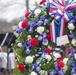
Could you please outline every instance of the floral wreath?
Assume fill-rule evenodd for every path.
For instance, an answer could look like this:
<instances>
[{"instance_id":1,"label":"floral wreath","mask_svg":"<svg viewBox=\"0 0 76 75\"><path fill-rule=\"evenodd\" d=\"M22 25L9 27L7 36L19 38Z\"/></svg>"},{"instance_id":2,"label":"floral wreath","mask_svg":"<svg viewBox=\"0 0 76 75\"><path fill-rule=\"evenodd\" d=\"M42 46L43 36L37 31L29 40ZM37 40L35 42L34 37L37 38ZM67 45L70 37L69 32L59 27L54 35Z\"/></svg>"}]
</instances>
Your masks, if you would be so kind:
<instances>
[{"instance_id":1,"label":"floral wreath","mask_svg":"<svg viewBox=\"0 0 76 75\"><path fill-rule=\"evenodd\" d=\"M76 32L75 26L76 28L75 23L75 16L70 10L70 13L72 13L72 17L70 21L67 23L66 32L67 36L68 34L68 38L70 42L68 46L70 45L70 47L66 48L66 45L64 45L57 47L55 43L51 42L50 36L51 37L49 28L51 23L54 18L52 17L48 14L49 10L49 5L50 5L49 3L47 4L46 0L42 0L39 7L35 7L35 6L31 8L30 12L26 12L25 16L23 18L24 20L19 22L18 26L14 33L15 34L17 38L15 43L14 46L15 49L17 53L17 60L16 60L18 64L16 68L15 68L13 72L16 74L21 75L49 75L47 74L52 75L71 75L76 74L76 50L75 52L76 46L76 35L75 30ZM64 57L65 50L67 48L67 52L68 53L67 57ZM57 21L56 22L57 24Z\"/></svg>"}]
</instances>

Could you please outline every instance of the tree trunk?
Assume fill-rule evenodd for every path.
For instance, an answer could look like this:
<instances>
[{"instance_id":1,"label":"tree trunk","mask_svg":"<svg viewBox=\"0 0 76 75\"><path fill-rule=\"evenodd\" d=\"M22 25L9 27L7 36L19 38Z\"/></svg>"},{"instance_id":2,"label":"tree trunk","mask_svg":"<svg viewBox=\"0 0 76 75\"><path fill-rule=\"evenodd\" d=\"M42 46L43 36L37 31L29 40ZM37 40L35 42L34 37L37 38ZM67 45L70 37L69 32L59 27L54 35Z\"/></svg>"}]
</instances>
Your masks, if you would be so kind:
<instances>
[{"instance_id":1,"label":"tree trunk","mask_svg":"<svg viewBox=\"0 0 76 75\"><path fill-rule=\"evenodd\" d=\"M29 0L26 0L26 10L29 11Z\"/></svg>"}]
</instances>

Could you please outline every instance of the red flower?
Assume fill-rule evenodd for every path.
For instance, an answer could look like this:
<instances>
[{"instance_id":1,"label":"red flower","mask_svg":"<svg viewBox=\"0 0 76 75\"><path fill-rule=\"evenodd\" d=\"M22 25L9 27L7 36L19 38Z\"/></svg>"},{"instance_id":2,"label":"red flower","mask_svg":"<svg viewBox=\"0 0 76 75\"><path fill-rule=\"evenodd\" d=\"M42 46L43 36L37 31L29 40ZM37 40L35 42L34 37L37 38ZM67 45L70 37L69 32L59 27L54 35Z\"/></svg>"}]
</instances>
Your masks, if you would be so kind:
<instances>
[{"instance_id":1,"label":"red flower","mask_svg":"<svg viewBox=\"0 0 76 75\"><path fill-rule=\"evenodd\" d=\"M23 21L22 24L22 28L26 28L28 25L28 21Z\"/></svg>"},{"instance_id":2,"label":"red flower","mask_svg":"<svg viewBox=\"0 0 76 75\"><path fill-rule=\"evenodd\" d=\"M71 42L73 38L71 38L68 34L68 38Z\"/></svg>"},{"instance_id":3,"label":"red flower","mask_svg":"<svg viewBox=\"0 0 76 75\"><path fill-rule=\"evenodd\" d=\"M68 54L70 54L72 52L73 48L71 46L68 50Z\"/></svg>"},{"instance_id":4,"label":"red flower","mask_svg":"<svg viewBox=\"0 0 76 75\"><path fill-rule=\"evenodd\" d=\"M39 42L36 38L32 38L30 41L32 47L33 47L37 46Z\"/></svg>"},{"instance_id":5,"label":"red flower","mask_svg":"<svg viewBox=\"0 0 76 75\"><path fill-rule=\"evenodd\" d=\"M28 18L30 13L31 12L26 12L25 17Z\"/></svg>"},{"instance_id":6,"label":"red flower","mask_svg":"<svg viewBox=\"0 0 76 75\"><path fill-rule=\"evenodd\" d=\"M51 38L50 33L48 33L46 39L47 37L47 40L51 41Z\"/></svg>"},{"instance_id":7,"label":"red flower","mask_svg":"<svg viewBox=\"0 0 76 75\"><path fill-rule=\"evenodd\" d=\"M58 61L62 60L62 57L58 57L57 59Z\"/></svg>"},{"instance_id":8,"label":"red flower","mask_svg":"<svg viewBox=\"0 0 76 75\"><path fill-rule=\"evenodd\" d=\"M58 62L58 66L59 68L63 68L64 67L64 63L62 62Z\"/></svg>"},{"instance_id":9,"label":"red flower","mask_svg":"<svg viewBox=\"0 0 76 75\"><path fill-rule=\"evenodd\" d=\"M70 48L69 50L68 48L68 54L72 53L71 52Z\"/></svg>"},{"instance_id":10,"label":"red flower","mask_svg":"<svg viewBox=\"0 0 76 75\"><path fill-rule=\"evenodd\" d=\"M24 64L20 63L19 66L19 70L22 72L24 72Z\"/></svg>"},{"instance_id":11,"label":"red flower","mask_svg":"<svg viewBox=\"0 0 76 75\"><path fill-rule=\"evenodd\" d=\"M42 0L39 4L41 5L42 4L46 2L46 0Z\"/></svg>"},{"instance_id":12,"label":"red flower","mask_svg":"<svg viewBox=\"0 0 76 75\"><path fill-rule=\"evenodd\" d=\"M46 53L50 54L51 52L50 48L46 48Z\"/></svg>"}]
</instances>

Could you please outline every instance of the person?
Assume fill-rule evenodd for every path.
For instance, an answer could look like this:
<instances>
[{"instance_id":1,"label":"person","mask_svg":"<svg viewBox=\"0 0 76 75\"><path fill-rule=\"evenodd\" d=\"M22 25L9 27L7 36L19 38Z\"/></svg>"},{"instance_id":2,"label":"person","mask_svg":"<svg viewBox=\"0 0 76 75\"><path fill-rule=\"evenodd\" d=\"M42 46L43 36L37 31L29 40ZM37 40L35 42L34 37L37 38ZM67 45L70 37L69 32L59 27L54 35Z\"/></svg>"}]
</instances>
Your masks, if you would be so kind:
<instances>
[{"instance_id":1,"label":"person","mask_svg":"<svg viewBox=\"0 0 76 75\"><path fill-rule=\"evenodd\" d=\"M1 72L4 73L5 73L5 72L7 69L7 64L8 60L11 66L10 69L11 73L12 71L15 67L15 54L13 52L13 48L9 48L9 49L8 53L2 52L0 52L0 58L2 61Z\"/></svg>"}]
</instances>

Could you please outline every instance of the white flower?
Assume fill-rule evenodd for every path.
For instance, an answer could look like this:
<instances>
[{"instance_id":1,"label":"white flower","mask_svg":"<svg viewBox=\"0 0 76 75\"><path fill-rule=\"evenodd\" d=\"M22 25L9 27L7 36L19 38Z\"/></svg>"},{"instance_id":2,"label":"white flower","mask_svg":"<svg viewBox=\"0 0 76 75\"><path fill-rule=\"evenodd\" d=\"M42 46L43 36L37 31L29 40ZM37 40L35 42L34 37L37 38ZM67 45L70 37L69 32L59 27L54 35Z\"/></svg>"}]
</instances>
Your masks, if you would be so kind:
<instances>
[{"instance_id":1,"label":"white flower","mask_svg":"<svg viewBox=\"0 0 76 75\"><path fill-rule=\"evenodd\" d=\"M33 71L33 73L32 71L30 75L39 75L37 73Z\"/></svg>"},{"instance_id":2,"label":"white flower","mask_svg":"<svg viewBox=\"0 0 76 75\"><path fill-rule=\"evenodd\" d=\"M36 54L35 54L36 57L40 55Z\"/></svg>"},{"instance_id":3,"label":"white flower","mask_svg":"<svg viewBox=\"0 0 76 75\"><path fill-rule=\"evenodd\" d=\"M61 57L60 53L56 52L53 52L53 54L56 59L60 57Z\"/></svg>"},{"instance_id":4,"label":"white flower","mask_svg":"<svg viewBox=\"0 0 76 75\"><path fill-rule=\"evenodd\" d=\"M17 46L20 47L22 46L22 43L18 43Z\"/></svg>"},{"instance_id":5,"label":"white flower","mask_svg":"<svg viewBox=\"0 0 76 75\"><path fill-rule=\"evenodd\" d=\"M39 75L48 75L47 71L43 70L42 69L39 73L41 74Z\"/></svg>"},{"instance_id":6,"label":"white flower","mask_svg":"<svg viewBox=\"0 0 76 75\"><path fill-rule=\"evenodd\" d=\"M74 57L76 61L76 53L74 53Z\"/></svg>"},{"instance_id":7,"label":"white flower","mask_svg":"<svg viewBox=\"0 0 76 75\"><path fill-rule=\"evenodd\" d=\"M64 65L63 69L65 73L67 71L68 67L67 65Z\"/></svg>"},{"instance_id":8,"label":"white flower","mask_svg":"<svg viewBox=\"0 0 76 75\"><path fill-rule=\"evenodd\" d=\"M37 32L41 34L44 32L44 27L40 26L41 27L37 27Z\"/></svg>"},{"instance_id":9,"label":"white flower","mask_svg":"<svg viewBox=\"0 0 76 75\"><path fill-rule=\"evenodd\" d=\"M14 30L14 35L17 37L20 35L15 31Z\"/></svg>"},{"instance_id":10,"label":"white flower","mask_svg":"<svg viewBox=\"0 0 76 75\"><path fill-rule=\"evenodd\" d=\"M31 35L28 35L27 38L29 41L31 39Z\"/></svg>"},{"instance_id":11,"label":"white flower","mask_svg":"<svg viewBox=\"0 0 76 75\"><path fill-rule=\"evenodd\" d=\"M18 24L18 27L21 28L22 28L22 22L24 21L20 21Z\"/></svg>"},{"instance_id":12,"label":"white flower","mask_svg":"<svg viewBox=\"0 0 76 75\"><path fill-rule=\"evenodd\" d=\"M74 27L73 23L68 23L68 26L69 30L74 30L75 26Z\"/></svg>"},{"instance_id":13,"label":"white flower","mask_svg":"<svg viewBox=\"0 0 76 75\"><path fill-rule=\"evenodd\" d=\"M64 58L63 60L64 64L67 64L68 60L68 58Z\"/></svg>"},{"instance_id":14,"label":"white flower","mask_svg":"<svg viewBox=\"0 0 76 75\"><path fill-rule=\"evenodd\" d=\"M48 72L46 71L44 71L44 75L48 75Z\"/></svg>"},{"instance_id":15,"label":"white flower","mask_svg":"<svg viewBox=\"0 0 76 75\"><path fill-rule=\"evenodd\" d=\"M38 73L40 73L40 75L43 75L44 74L44 70L42 70Z\"/></svg>"},{"instance_id":16,"label":"white flower","mask_svg":"<svg viewBox=\"0 0 76 75\"><path fill-rule=\"evenodd\" d=\"M41 10L39 8L34 11L35 16L38 16L41 12Z\"/></svg>"},{"instance_id":17,"label":"white flower","mask_svg":"<svg viewBox=\"0 0 76 75\"><path fill-rule=\"evenodd\" d=\"M38 38L38 35L35 35L36 38Z\"/></svg>"},{"instance_id":18,"label":"white flower","mask_svg":"<svg viewBox=\"0 0 76 75\"><path fill-rule=\"evenodd\" d=\"M44 42L41 43L46 46L48 45L48 44L48 39L46 43Z\"/></svg>"},{"instance_id":19,"label":"white flower","mask_svg":"<svg viewBox=\"0 0 76 75\"><path fill-rule=\"evenodd\" d=\"M52 59L50 55L47 54L45 58L49 61Z\"/></svg>"},{"instance_id":20,"label":"white flower","mask_svg":"<svg viewBox=\"0 0 76 75\"><path fill-rule=\"evenodd\" d=\"M32 6L30 10L35 10L36 8L36 6Z\"/></svg>"},{"instance_id":21,"label":"white flower","mask_svg":"<svg viewBox=\"0 0 76 75\"><path fill-rule=\"evenodd\" d=\"M33 61L33 57L31 56L27 56L25 60L26 65L27 64L31 64Z\"/></svg>"},{"instance_id":22,"label":"white flower","mask_svg":"<svg viewBox=\"0 0 76 75\"><path fill-rule=\"evenodd\" d=\"M49 45L48 44L48 48L52 49L53 48Z\"/></svg>"},{"instance_id":23,"label":"white flower","mask_svg":"<svg viewBox=\"0 0 76 75\"><path fill-rule=\"evenodd\" d=\"M31 56L34 58L35 58L35 55Z\"/></svg>"},{"instance_id":24,"label":"white flower","mask_svg":"<svg viewBox=\"0 0 76 75\"><path fill-rule=\"evenodd\" d=\"M72 45L75 46L76 46L76 39L73 39L72 41Z\"/></svg>"}]
</instances>

